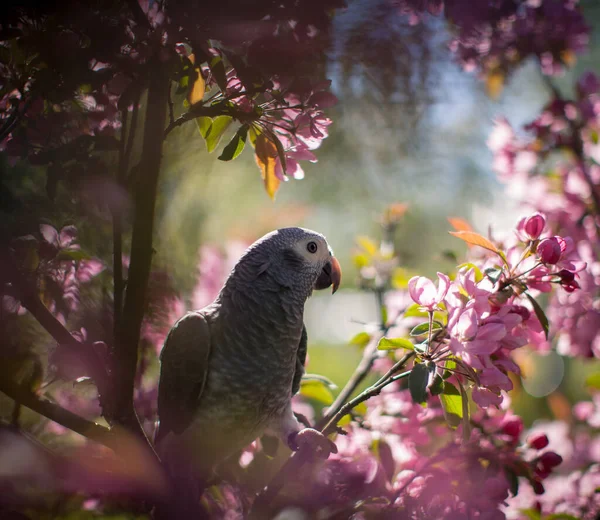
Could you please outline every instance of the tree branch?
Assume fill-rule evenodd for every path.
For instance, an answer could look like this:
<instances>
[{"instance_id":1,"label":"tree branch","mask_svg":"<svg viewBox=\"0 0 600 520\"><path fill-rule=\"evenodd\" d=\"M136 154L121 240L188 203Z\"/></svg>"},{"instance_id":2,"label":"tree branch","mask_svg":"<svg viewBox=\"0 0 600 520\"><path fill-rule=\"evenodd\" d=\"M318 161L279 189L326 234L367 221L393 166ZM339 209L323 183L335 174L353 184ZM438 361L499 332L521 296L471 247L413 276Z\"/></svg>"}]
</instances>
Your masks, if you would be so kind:
<instances>
[{"instance_id":1,"label":"tree branch","mask_svg":"<svg viewBox=\"0 0 600 520\"><path fill-rule=\"evenodd\" d=\"M96 384L102 400L108 387L108 373L104 363L92 345L79 342L71 334L55 317L40 300L35 290L15 265L7 249L3 249L0 253L0 281L6 284L10 284L14 290L17 297L21 303L50 335L63 347L71 349L74 355L82 359L90 375Z\"/></svg>"},{"instance_id":2,"label":"tree branch","mask_svg":"<svg viewBox=\"0 0 600 520\"><path fill-rule=\"evenodd\" d=\"M17 384L4 377L0 379L0 391L5 394L16 402L81 435L92 440L100 443L116 451L117 445L115 437L113 433L110 429L88 420L48 400L39 397Z\"/></svg>"},{"instance_id":3,"label":"tree branch","mask_svg":"<svg viewBox=\"0 0 600 520\"><path fill-rule=\"evenodd\" d=\"M162 146L167 113L167 106L169 83L164 64L156 62L154 72L150 75L144 130L141 165L142 177L136 187L130 265L122 318L121 340L113 350L115 375L113 379L115 386L115 410L117 421L136 432L143 432L136 415L133 402L133 396L138 357L138 349L141 327L146 307L147 286L150 274L153 251L152 243L154 215L162 153Z\"/></svg>"},{"instance_id":4,"label":"tree branch","mask_svg":"<svg viewBox=\"0 0 600 520\"><path fill-rule=\"evenodd\" d=\"M398 375L391 376L372 386L367 389L353 399L346 403L335 415L329 422L326 427L321 430L324 435L328 435L334 432L338 422L356 406L374 396L379 395L382 389L392 383L406 377L411 373L408 371ZM396 369L399 370L415 353L411 353L404 356L401 361L396 364Z\"/></svg>"},{"instance_id":5,"label":"tree branch","mask_svg":"<svg viewBox=\"0 0 600 520\"><path fill-rule=\"evenodd\" d=\"M377 346L384 333L381 333L374 336L364 350L363 355L359 364L350 378L344 387L340 392L332 404L326 411L316 425L316 429L321 430L338 412L367 376L371 369L377 356Z\"/></svg>"},{"instance_id":6,"label":"tree branch","mask_svg":"<svg viewBox=\"0 0 600 520\"><path fill-rule=\"evenodd\" d=\"M120 341L120 336L121 318L123 310L123 288L122 245L122 219L121 208L114 207L112 210L113 228L113 337L113 343L116 344ZM117 184L121 187L123 186L128 164L127 149L127 145L128 113L127 109L121 110L122 126L119 144L119 162L116 177Z\"/></svg>"}]
</instances>

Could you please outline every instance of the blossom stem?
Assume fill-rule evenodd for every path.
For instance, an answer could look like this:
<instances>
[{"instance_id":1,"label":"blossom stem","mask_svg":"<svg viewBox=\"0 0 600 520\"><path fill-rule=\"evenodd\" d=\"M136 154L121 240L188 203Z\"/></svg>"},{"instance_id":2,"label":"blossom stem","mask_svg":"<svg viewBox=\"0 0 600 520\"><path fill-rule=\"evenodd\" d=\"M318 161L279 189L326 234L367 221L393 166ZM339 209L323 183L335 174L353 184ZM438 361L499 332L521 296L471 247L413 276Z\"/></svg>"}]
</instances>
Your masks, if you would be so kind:
<instances>
[{"instance_id":1,"label":"blossom stem","mask_svg":"<svg viewBox=\"0 0 600 520\"><path fill-rule=\"evenodd\" d=\"M353 399L347 402L335 415L321 431L324 435L328 435L334 432L339 420L350 412L355 407L362 402L374 396L379 394L384 387L394 382L409 376L411 371L406 371L404 373L381 380L376 383L365 390ZM400 369L403 366L413 357L414 353L412 352L405 355L395 366L396 371Z\"/></svg>"},{"instance_id":2,"label":"blossom stem","mask_svg":"<svg viewBox=\"0 0 600 520\"><path fill-rule=\"evenodd\" d=\"M429 323L428 332L428 338L425 355L429 355L432 338L432 334L433 316L434 312L432 310L428 310Z\"/></svg>"}]
</instances>

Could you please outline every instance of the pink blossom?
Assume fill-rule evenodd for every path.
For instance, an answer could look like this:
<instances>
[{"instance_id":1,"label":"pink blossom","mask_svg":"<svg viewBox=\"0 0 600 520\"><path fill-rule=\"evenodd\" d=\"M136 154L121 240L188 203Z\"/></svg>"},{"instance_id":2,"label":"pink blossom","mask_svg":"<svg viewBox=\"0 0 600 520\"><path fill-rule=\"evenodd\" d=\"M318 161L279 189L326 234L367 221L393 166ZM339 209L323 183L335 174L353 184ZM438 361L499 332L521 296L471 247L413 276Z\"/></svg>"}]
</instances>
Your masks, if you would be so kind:
<instances>
[{"instance_id":1,"label":"pink blossom","mask_svg":"<svg viewBox=\"0 0 600 520\"><path fill-rule=\"evenodd\" d=\"M562 253L560 244L556 237L544 238L538 245L537 248L537 253L542 261L546 264L556 264L560 259Z\"/></svg>"},{"instance_id":2,"label":"pink blossom","mask_svg":"<svg viewBox=\"0 0 600 520\"><path fill-rule=\"evenodd\" d=\"M530 239L534 240L539 238L545 227L546 221L545 216L538 212L534 214L526 219L523 225L523 229Z\"/></svg>"},{"instance_id":3,"label":"pink blossom","mask_svg":"<svg viewBox=\"0 0 600 520\"><path fill-rule=\"evenodd\" d=\"M439 281L437 289L432 281L425 277L420 277L416 276L410 279L408 284L409 288L409 293L412 299L422 307L432 312L445 298L451 283L449 278L444 274L439 272L437 273Z\"/></svg>"}]
</instances>

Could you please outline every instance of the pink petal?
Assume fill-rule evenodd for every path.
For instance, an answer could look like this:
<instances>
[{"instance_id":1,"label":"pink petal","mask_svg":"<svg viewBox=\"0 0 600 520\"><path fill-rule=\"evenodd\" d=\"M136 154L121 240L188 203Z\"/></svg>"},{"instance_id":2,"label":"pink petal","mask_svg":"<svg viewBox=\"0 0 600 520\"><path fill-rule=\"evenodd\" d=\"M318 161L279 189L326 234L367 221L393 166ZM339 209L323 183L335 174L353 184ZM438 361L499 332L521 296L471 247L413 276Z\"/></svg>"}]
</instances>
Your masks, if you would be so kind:
<instances>
[{"instance_id":1,"label":"pink petal","mask_svg":"<svg viewBox=\"0 0 600 520\"><path fill-rule=\"evenodd\" d=\"M497 341L505 337L506 333L506 328L503 324L497 323L490 323L486 324L479 328L476 338L483 341Z\"/></svg>"},{"instance_id":2,"label":"pink petal","mask_svg":"<svg viewBox=\"0 0 600 520\"><path fill-rule=\"evenodd\" d=\"M436 303L440 303L445 297L451 284L449 277L443 273L437 272L437 274L439 281Z\"/></svg>"},{"instance_id":3,"label":"pink petal","mask_svg":"<svg viewBox=\"0 0 600 520\"><path fill-rule=\"evenodd\" d=\"M50 244L58 246L59 244L59 235L57 230L53 226L46 224L40 224L40 231L45 240Z\"/></svg>"},{"instance_id":4,"label":"pink petal","mask_svg":"<svg viewBox=\"0 0 600 520\"><path fill-rule=\"evenodd\" d=\"M71 225L70 226L66 226L61 229L59 237L60 246L64 248L68 247L77 237L77 230L75 226Z\"/></svg>"}]
</instances>

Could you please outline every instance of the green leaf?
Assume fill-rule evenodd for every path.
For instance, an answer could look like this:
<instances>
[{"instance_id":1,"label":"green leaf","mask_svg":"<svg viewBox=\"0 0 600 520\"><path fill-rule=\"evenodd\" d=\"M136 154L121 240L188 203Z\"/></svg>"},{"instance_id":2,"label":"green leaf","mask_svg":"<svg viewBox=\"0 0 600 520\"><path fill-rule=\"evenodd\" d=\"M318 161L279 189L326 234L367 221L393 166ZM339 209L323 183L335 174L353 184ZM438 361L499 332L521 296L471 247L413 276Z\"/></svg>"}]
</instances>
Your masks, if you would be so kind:
<instances>
[{"instance_id":1,"label":"green leaf","mask_svg":"<svg viewBox=\"0 0 600 520\"><path fill-rule=\"evenodd\" d=\"M493 283L497 283L501 276L502 276L503 270L498 268L488 268L484 270L485 274Z\"/></svg>"},{"instance_id":2,"label":"green leaf","mask_svg":"<svg viewBox=\"0 0 600 520\"><path fill-rule=\"evenodd\" d=\"M427 350L427 343L419 343L414 345L414 350L419 353L422 354L426 352Z\"/></svg>"},{"instance_id":3,"label":"green leaf","mask_svg":"<svg viewBox=\"0 0 600 520\"><path fill-rule=\"evenodd\" d=\"M458 389L451 383L445 380L443 392L440 395L440 400L446 421L451 427L457 427L461 422L463 415L462 397Z\"/></svg>"},{"instance_id":4,"label":"green leaf","mask_svg":"<svg viewBox=\"0 0 600 520\"><path fill-rule=\"evenodd\" d=\"M469 401L469 394L461 383L460 379L457 380L458 384L462 403L462 436L464 442L468 442L470 438L471 432L470 416Z\"/></svg>"},{"instance_id":5,"label":"green leaf","mask_svg":"<svg viewBox=\"0 0 600 520\"><path fill-rule=\"evenodd\" d=\"M375 455L379 460L381 467L382 467L388 481L391 482L395 474L395 461L390 446L383 440L377 439L372 442L371 449Z\"/></svg>"},{"instance_id":6,"label":"green leaf","mask_svg":"<svg viewBox=\"0 0 600 520\"><path fill-rule=\"evenodd\" d=\"M541 514L538 510L534 509L527 509L519 511L524 515L530 520L541 520Z\"/></svg>"},{"instance_id":7,"label":"green leaf","mask_svg":"<svg viewBox=\"0 0 600 520\"><path fill-rule=\"evenodd\" d=\"M243 125L239 127L236 133L228 144L226 145L218 159L224 161L229 161L234 159L238 157L244 149L247 137L248 131L248 125Z\"/></svg>"},{"instance_id":8,"label":"green leaf","mask_svg":"<svg viewBox=\"0 0 600 520\"><path fill-rule=\"evenodd\" d=\"M367 406L365 402L361 402L354 407L350 412L342 417L336 426L341 427L346 426L352 422L354 416L365 416L367 412Z\"/></svg>"},{"instance_id":9,"label":"green leaf","mask_svg":"<svg viewBox=\"0 0 600 520\"><path fill-rule=\"evenodd\" d=\"M426 364L421 363L419 364L415 364L408 378L408 384L411 396L415 403L422 403L426 401L427 397L427 388L432 369ZM434 371L436 366L432 364Z\"/></svg>"},{"instance_id":10,"label":"green leaf","mask_svg":"<svg viewBox=\"0 0 600 520\"><path fill-rule=\"evenodd\" d=\"M337 385L328 378L322 375L318 374L303 374L301 381L316 381L320 382L324 384L329 388L333 390L338 389Z\"/></svg>"},{"instance_id":11,"label":"green leaf","mask_svg":"<svg viewBox=\"0 0 600 520\"><path fill-rule=\"evenodd\" d=\"M565 513L555 513L549 515L544 518L544 520L580 520L579 518L569 514Z\"/></svg>"},{"instance_id":12,"label":"green leaf","mask_svg":"<svg viewBox=\"0 0 600 520\"><path fill-rule=\"evenodd\" d=\"M389 338L383 337L379 342L377 346L378 350L395 350L401 348L408 350L414 350L414 344L409 340L405 338Z\"/></svg>"},{"instance_id":13,"label":"green leaf","mask_svg":"<svg viewBox=\"0 0 600 520\"><path fill-rule=\"evenodd\" d=\"M382 305L380 309L381 319L381 321L384 325L387 324L388 320L388 313L387 306L383 305Z\"/></svg>"},{"instance_id":14,"label":"green leaf","mask_svg":"<svg viewBox=\"0 0 600 520\"><path fill-rule=\"evenodd\" d=\"M371 338L371 337L368 333L364 332L360 332L351 339L349 343L355 345L357 345L363 348L370 342Z\"/></svg>"},{"instance_id":15,"label":"green leaf","mask_svg":"<svg viewBox=\"0 0 600 520\"><path fill-rule=\"evenodd\" d=\"M429 324L427 321L416 326L411 330L410 335L413 336L420 336L426 334L428 334L429 330ZM434 321L432 325L432 333L438 330L442 330L442 326L438 321Z\"/></svg>"},{"instance_id":16,"label":"green leaf","mask_svg":"<svg viewBox=\"0 0 600 520\"><path fill-rule=\"evenodd\" d=\"M548 339L549 331L549 323L547 318L543 310L536 300L529 294L525 291L525 296L529 299L534 309L536 315L539 321L543 328L545 334L545 338Z\"/></svg>"},{"instance_id":17,"label":"green leaf","mask_svg":"<svg viewBox=\"0 0 600 520\"><path fill-rule=\"evenodd\" d=\"M588 376L585 381L585 386L589 387L592 389L596 390L600 390L600 372L598 372Z\"/></svg>"},{"instance_id":18,"label":"green leaf","mask_svg":"<svg viewBox=\"0 0 600 520\"><path fill-rule=\"evenodd\" d=\"M210 153L216 149L222 136L228 127L234 119L230 116L221 115L223 116L218 116L213 119L212 124L205 138L208 152Z\"/></svg>"},{"instance_id":19,"label":"green leaf","mask_svg":"<svg viewBox=\"0 0 600 520\"><path fill-rule=\"evenodd\" d=\"M334 400L333 394L327 384L319 380L302 380L299 393L303 396L317 401L327 406L331 405Z\"/></svg>"},{"instance_id":20,"label":"green leaf","mask_svg":"<svg viewBox=\"0 0 600 520\"><path fill-rule=\"evenodd\" d=\"M478 266L473 263L470 262L466 262L461 264L457 266L457 270L461 270L463 268L467 268L467 270L472 269L474 270L475 278L476 283L480 282L483 278L483 274L479 268Z\"/></svg>"},{"instance_id":21,"label":"green leaf","mask_svg":"<svg viewBox=\"0 0 600 520\"><path fill-rule=\"evenodd\" d=\"M422 308L416 303L413 303L405 310L404 315L405 318L410 317L420 317L424 318L427 317L427 312L420 309Z\"/></svg>"},{"instance_id":22,"label":"green leaf","mask_svg":"<svg viewBox=\"0 0 600 520\"><path fill-rule=\"evenodd\" d=\"M218 85L222 92L225 92L227 86L226 73L224 64L223 59L219 56L214 56L209 63L209 67Z\"/></svg>"},{"instance_id":23,"label":"green leaf","mask_svg":"<svg viewBox=\"0 0 600 520\"><path fill-rule=\"evenodd\" d=\"M73 261L87 260L91 258L88 254L81 250L71 249L64 249L59 252L56 257L57 260L75 260Z\"/></svg>"},{"instance_id":24,"label":"green leaf","mask_svg":"<svg viewBox=\"0 0 600 520\"><path fill-rule=\"evenodd\" d=\"M213 119L207 116L202 116L195 119L197 125L200 133L203 138L206 139L209 132L211 128Z\"/></svg>"},{"instance_id":25,"label":"green leaf","mask_svg":"<svg viewBox=\"0 0 600 520\"><path fill-rule=\"evenodd\" d=\"M452 370L456 369L456 362L450 359L445 361L445 368L450 370L447 370L442 375L443 379L447 379L453 375L451 371L449 371Z\"/></svg>"}]
</instances>

